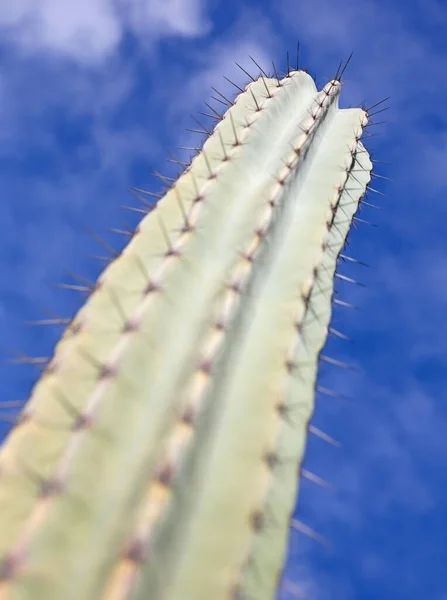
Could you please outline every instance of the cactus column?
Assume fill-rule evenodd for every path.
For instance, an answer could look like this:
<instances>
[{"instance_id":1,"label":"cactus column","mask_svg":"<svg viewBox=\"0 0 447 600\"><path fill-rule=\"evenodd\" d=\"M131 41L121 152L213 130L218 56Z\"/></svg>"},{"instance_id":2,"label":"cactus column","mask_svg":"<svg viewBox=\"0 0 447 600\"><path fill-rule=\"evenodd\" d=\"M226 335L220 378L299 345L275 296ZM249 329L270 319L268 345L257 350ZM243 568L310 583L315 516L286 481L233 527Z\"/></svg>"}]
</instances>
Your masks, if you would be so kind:
<instances>
[{"instance_id":1,"label":"cactus column","mask_svg":"<svg viewBox=\"0 0 447 600\"><path fill-rule=\"evenodd\" d=\"M368 115L361 109L338 109L340 82L334 79L318 92L309 74L295 70L282 80L262 77L248 85L229 108L188 168L141 222L128 246L103 272L89 298L65 332L49 364L0 452L0 600L272 600L281 574L291 514L296 501L298 477L313 407L318 358L328 331L337 258L370 178L372 164L360 140Z\"/></svg>"}]
</instances>

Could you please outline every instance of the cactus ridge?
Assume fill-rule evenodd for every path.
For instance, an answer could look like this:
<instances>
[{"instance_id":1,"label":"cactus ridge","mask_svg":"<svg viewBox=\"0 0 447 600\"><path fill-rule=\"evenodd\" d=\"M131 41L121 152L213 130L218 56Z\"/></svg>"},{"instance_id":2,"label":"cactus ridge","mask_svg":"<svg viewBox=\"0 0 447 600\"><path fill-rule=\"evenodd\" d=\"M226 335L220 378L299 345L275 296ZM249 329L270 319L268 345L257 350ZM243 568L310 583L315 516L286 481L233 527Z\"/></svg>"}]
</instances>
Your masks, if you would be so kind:
<instances>
[{"instance_id":1,"label":"cactus ridge","mask_svg":"<svg viewBox=\"0 0 447 600\"><path fill-rule=\"evenodd\" d=\"M361 198L369 187L372 165L361 139L370 114L363 109L338 109L342 70L319 93L310 75L289 69L286 78L251 77L233 103L219 93L227 109L210 133L201 150L177 179L159 177L170 187L162 196L136 189L145 216L135 231L115 230L131 239L120 255L106 246L113 259L94 285L82 278L70 287L88 294L87 301L67 327L19 419L0 451L0 516L2 533L0 544L0 600L143 600L149 596L161 600L271 600L280 579L298 486L297 472L321 486L328 483L300 467L308 432L336 446L338 442L309 423L313 412L318 360L344 365L320 353L329 330L334 277L346 278L335 270ZM55 547L64 548L55 563Z\"/></svg>"},{"instance_id":2,"label":"cactus ridge","mask_svg":"<svg viewBox=\"0 0 447 600\"><path fill-rule=\"evenodd\" d=\"M158 477L153 483L143 504L138 526L132 537L133 544L137 539L139 545L150 543L150 531L159 517L161 511L170 498L168 486L175 472L179 468L184 452L184 448L194 434L194 424L201 406L203 396L212 373L212 366L227 331L227 327L242 292L246 286L256 262L256 255L262 242L267 236L273 217L275 208L279 205L283 194L283 188L299 160L300 153L308 141L310 133L321 113L325 114L326 105L332 100L331 92L335 84L331 83L323 91L315 101L319 108L311 116L312 120L303 134L299 135L291 150L291 154L285 162L285 168L281 167L280 173L274 178L277 182L265 204L265 209L245 250L240 253L241 257L230 273L224 297L221 301L222 308L219 312L216 320L212 322L209 333L204 343L199 363L186 392L186 401L181 403L177 423L167 443L168 456L161 456L157 473ZM110 588L115 591L110 597L117 598L116 590L122 587L125 591L122 597L125 598L129 588L129 562L123 559L124 564L122 569L118 568L117 579L113 579ZM134 572L139 569L139 564L132 564ZM117 582L121 576L123 584Z\"/></svg>"}]
</instances>

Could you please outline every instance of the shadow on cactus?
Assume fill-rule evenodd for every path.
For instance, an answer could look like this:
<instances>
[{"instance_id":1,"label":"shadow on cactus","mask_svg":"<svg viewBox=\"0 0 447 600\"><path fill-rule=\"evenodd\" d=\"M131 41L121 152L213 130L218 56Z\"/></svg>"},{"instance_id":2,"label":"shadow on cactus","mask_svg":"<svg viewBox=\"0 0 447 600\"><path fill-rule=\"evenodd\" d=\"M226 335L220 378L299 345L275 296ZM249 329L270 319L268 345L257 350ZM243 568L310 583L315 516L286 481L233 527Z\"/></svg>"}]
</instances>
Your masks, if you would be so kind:
<instances>
[{"instance_id":1,"label":"shadow on cactus","mask_svg":"<svg viewBox=\"0 0 447 600\"><path fill-rule=\"evenodd\" d=\"M127 246L103 271L83 307L71 320L0 452L0 600L272 600L280 583L290 527L299 487L299 474L318 479L300 469L308 433L332 442L330 436L311 425L319 360L333 360L320 354L329 330L336 269L344 243L371 178L372 162L360 139L373 112L360 108L338 109L343 68L320 92L307 72L288 68L286 74L270 76L261 69L232 102L216 91L225 114L208 105L218 124L183 172L160 197L137 189L145 214Z\"/></svg>"}]
</instances>

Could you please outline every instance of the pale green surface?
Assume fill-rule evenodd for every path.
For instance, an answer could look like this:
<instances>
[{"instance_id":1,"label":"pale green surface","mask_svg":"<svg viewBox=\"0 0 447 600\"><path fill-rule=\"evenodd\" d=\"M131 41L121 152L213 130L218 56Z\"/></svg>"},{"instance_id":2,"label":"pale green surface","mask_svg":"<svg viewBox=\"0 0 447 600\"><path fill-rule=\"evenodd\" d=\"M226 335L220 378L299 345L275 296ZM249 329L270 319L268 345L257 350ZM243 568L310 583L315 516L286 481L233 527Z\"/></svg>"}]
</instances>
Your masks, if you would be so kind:
<instances>
[{"instance_id":1,"label":"pale green surface","mask_svg":"<svg viewBox=\"0 0 447 600\"><path fill-rule=\"evenodd\" d=\"M66 335L56 349L57 370L39 381L27 408L33 419L12 432L0 452L0 556L14 549L27 552L23 571L0 590L0 600L97 600L135 524L136 512L164 449L203 347L205 339L228 282L277 184L272 174L279 174L299 133L299 125L307 122L317 94L312 78L299 71L278 90L275 80L265 80L276 97L267 100L262 80L249 86L266 109L255 114L251 93L242 94L230 110L243 146L235 149L230 160L222 164L222 147L217 133L207 140L204 150L213 171L220 166L217 179L208 180L208 165L200 154L175 186L197 230L183 237L181 257L162 259L167 246L158 219L159 214L174 244L184 220L173 190L160 201L158 208L140 223L140 233L100 277L103 287L92 296L75 319L85 327L77 336ZM252 544L254 560L266 577L261 586L248 565L242 582L256 600L270 598L282 560L289 513L294 501L297 468L305 441L303 423L312 415L315 366L307 369L304 381L285 375L284 356L294 339L293 317L303 311L298 291L317 265L332 258L320 254L332 187L343 182L336 167L343 166L349 140L359 123L361 111L338 111L334 103L326 120L321 123L298 172L279 199L286 212L278 213L250 278L251 291L232 307L232 323L218 356L228 371L214 371L212 388L204 396L200 422L180 466L173 503L169 503L152 538L153 557L142 570L135 599L192 600L230 598L231 585L237 581ZM67 487L61 495L36 503L37 491L22 463L46 478L57 473ZM254 539L247 514L272 502L279 525L266 540L262 534ZM291 403L303 400L302 419L291 432L275 418L274 399L279 392ZM314 364L325 338L330 314L330 292L312 300L323 316L323 325L312 332L310 362ZM262 466L262 452L276 447L295 458L272 477ZM93 415L94 426L77 434L69 430L74 418L58 399L62 394L73 407ZM229 115L218 126L229 153L235 136ZM117 366L117 376L99 383L97 363L106 361ZM144 300L145 271L162 284L162 289ZM122 334L123 314L139 318L139 332ZM206 198L192 207L196 185ZM365 155L365 185L369 178L370 164ZM243 126L246 119L255 119L248 129Z\"/></svg>"},{"instance_id":2,"label":"pale green surface","mask_svg":"<svg viewBox=\"0 0 447 600\"><path fill-rule=\"evenodd\" d=\"M284 200L292 205L293 210L286 212L276 239L282 242L269 250L276 255L269 273L264 271L255 284L243 331L236 333L230 349L230 365L224 379L218 377L209 401L215 415L197 435L196 452L205 457L196 480L190 517L183 507L178 511L182 521L190 518L190 526L180 543L182 560L168 600L192 599L197 600L230 598L231 586L237 582L237 576L252 544L255 550L243 581L251 598L267 599L272 597L282 563L289 516L294 507L298 467L304 450L307 423L313 411L317 355L325 340L330 316L332 275L335 265L333 250L327 255L322 254L321 246L326 237L325 220L334 186L342 182L340 168L350 156L347 146L354 139L352 133L359 125L360 110L338 112L316 155L302 187L291 185ZM293 325L296 316L302 313L300 295L303 284L312 276L314 266L325 266L318 278L327 293L312 297L312 308L320 317L318 321L307 315L305 347L299 343L296 355L302 364L294 376L287 376L285 365L291 343L299 341ZM286 422L278 424L275 407L281 396L292 404L300 402L301 408L295 416L296 424L291 431ZM269 497L267 519L271 521L254 541L249 516L255 509L265 510L265 481ZM287 464L279 465L272 478L262 460L264 452L278 450ZM352 194L357 200L362 191L351 191L361 187L351 178L348 184ZM341 233L332 231L328 239L342 247ZM342 231L347 233L350 224L342 212ZM359 178L365 185L369 180L369 171ZM164 562L167 581L169 562ZM178 493L182 505L184 489Z\"/></svg>"}]
</instances>

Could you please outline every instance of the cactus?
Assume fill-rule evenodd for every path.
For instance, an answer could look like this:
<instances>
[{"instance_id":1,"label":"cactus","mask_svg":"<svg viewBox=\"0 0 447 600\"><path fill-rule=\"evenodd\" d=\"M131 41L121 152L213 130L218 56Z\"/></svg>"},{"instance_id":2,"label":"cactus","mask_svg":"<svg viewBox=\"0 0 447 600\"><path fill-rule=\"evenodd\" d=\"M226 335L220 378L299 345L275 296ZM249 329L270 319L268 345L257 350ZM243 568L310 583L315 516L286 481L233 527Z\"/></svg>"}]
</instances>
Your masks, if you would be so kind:
<instances>
[{"instance_id":1,"label":"cactus","mask_svg":"<svg viewBox=\"0 0 447 600\"><path fill-rule=\"evenodd\" d=\"M261 70L229 105L195 158L155 204L151 193L141 191L146 213L123 252L111 261L90 291L87 301L71 321L0 452L0 600L272 600L280 580L306 439L310 427L318 366L329 327L337 262L356 211L370 181L372 163L360 139L369 118L367 109L338 109L341 72L319 92L309 74L297 69L273 78Z\"/></svg>"}]
</instances>

